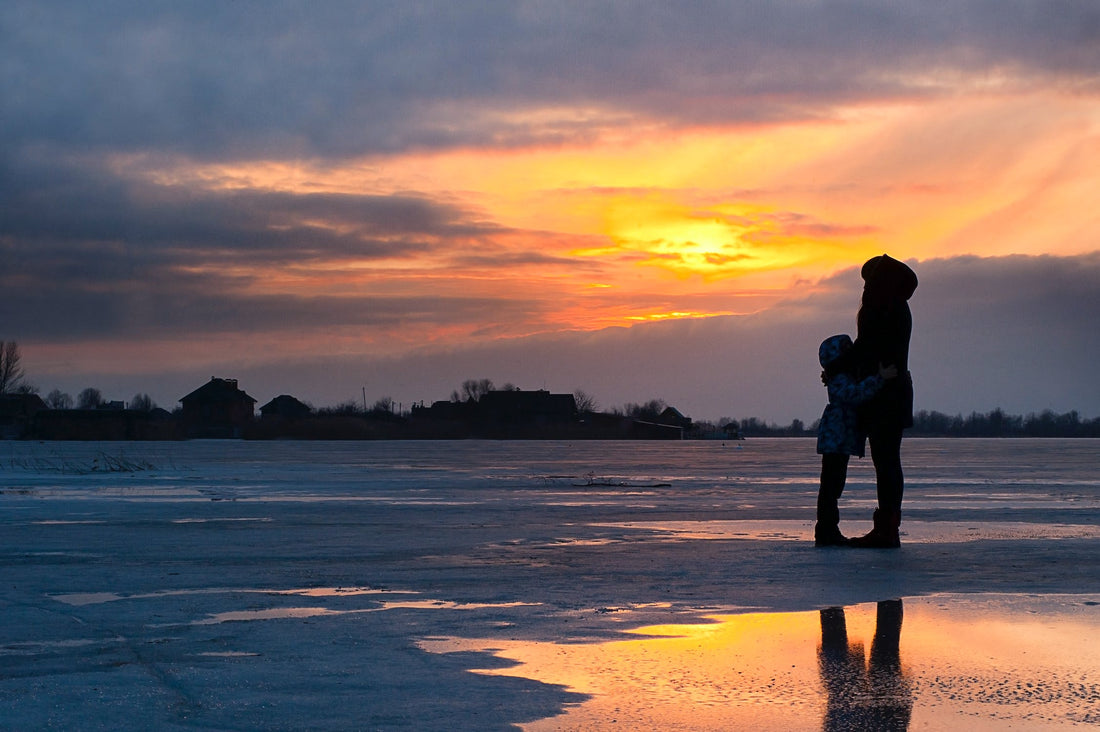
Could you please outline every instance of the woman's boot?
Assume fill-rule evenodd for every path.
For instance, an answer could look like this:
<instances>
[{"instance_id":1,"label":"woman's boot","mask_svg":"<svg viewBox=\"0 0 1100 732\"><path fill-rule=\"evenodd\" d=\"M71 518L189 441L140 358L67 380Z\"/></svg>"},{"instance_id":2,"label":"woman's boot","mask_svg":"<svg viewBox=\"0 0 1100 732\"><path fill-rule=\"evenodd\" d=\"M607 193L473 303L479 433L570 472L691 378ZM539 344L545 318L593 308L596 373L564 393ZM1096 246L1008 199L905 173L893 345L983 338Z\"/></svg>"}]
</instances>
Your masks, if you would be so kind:
<instances>
[{"instance_id":1,"label":"woman's boot","mask_svg":"<svg viewBox=\"0 0 1100 732\"><path fill-rule=\"evenodd\" d=\"M874 512L873 521L874 527L869 533L861 537L856 537L849 540L849 545L858 548L900 548L899 530L900 524L900 511L889 512L879 509Z\"/></svg>"}]
</instances>

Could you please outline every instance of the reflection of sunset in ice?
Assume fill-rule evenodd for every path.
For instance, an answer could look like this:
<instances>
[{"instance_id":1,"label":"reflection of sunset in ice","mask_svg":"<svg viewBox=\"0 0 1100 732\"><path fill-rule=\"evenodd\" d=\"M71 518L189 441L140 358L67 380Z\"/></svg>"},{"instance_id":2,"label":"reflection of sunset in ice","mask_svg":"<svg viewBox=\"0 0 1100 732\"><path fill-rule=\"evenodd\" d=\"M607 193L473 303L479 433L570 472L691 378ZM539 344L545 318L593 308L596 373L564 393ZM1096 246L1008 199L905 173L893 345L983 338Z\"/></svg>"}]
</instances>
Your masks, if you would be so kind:
<instances>
[{"instance_id":1,"label":"reflection of sunset in ice","mask_svg":"<svg viewBox=\"0 0 1100 732\"><path fill-rule=\"evenodd\" d=\"M529 730L579 729L811 729L819 723L821 706L815 650L819 632L817 613L716 616L714 624L653 626L636 630L637 639L601 643L561 645L550 643L451 641L424 642L425 647L432 651L497 649L494 654L518 662L520 666L481 673L523 676L592 695L592 699L564 716L525 726Z\"/></svg>"},{"instance_id":2,"label":"reflection of sunset in ice","mask_svg":"<svg viewBox=\"0 0 1100 732\"><path fill-rule=\"evenodd\" d=\"M1100 538L1100 527L1090 524L1049 523L1041 525L1023 522L983 522L976 526L961 523L907 520L901 531L907 543L973 542L987 540ZM675 521L653 522L635 521L618 524L601 524L607 526L649 530L667 536L668 541L737 539L799 542L805 540L805 522L796 520L707 520ZM1041 501L1030 501L1037 505Z\"/></svg>"},{"instance_id":3,"label":"reflection of sunset in ice","mask_svg":"<svg viewBox=\"0 0 1100 732\"><path fill-rule=\"evenodd\" d=\"M1100 721L1100 645L1098 604L1080 596L1065 597L1058 612L1035 616L1020 598L952 596L905 600L900 642L894 652L889 625L901 620L902 602L871 604L822 612L716 615L709 624L650 626L633 631L634 639L576 644L468 639L427 640L420 645L431 652L488 651L518 665L478 673L529 678L591 695L591 699L562 716L524 726L529 730L657 729L724 729L785 730L842 729L854 724L874 724L880 729L947 729L964 721L971 730L1050 729ZM823 649L823 636L830 627L835 644L838 618L844 652L839 665Z\"/></svg>"}]
</instances>

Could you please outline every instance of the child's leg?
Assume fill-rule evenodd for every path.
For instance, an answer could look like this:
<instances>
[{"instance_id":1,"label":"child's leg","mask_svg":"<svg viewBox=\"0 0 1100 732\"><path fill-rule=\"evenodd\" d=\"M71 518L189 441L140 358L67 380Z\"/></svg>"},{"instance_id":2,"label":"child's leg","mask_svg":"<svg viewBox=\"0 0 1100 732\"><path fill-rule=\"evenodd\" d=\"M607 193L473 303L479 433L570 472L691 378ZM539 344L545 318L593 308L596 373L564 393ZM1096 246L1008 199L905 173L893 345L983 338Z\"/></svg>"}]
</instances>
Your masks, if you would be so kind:
<instances>
[{"instance_id":1,"label":"child's leg","mask_svg":"<svg viewBox=\"0 0 1100 732\"><path fill-rule=\"evenodd\" d=\"M839 521L838 500L844 490L849 456L841 454L823 454L822 459L822 466L819 493L817 503L817 525L815 529L815 538L820 539L824 537L841 538L838 527Z\"/></svg>"}]
</instances>

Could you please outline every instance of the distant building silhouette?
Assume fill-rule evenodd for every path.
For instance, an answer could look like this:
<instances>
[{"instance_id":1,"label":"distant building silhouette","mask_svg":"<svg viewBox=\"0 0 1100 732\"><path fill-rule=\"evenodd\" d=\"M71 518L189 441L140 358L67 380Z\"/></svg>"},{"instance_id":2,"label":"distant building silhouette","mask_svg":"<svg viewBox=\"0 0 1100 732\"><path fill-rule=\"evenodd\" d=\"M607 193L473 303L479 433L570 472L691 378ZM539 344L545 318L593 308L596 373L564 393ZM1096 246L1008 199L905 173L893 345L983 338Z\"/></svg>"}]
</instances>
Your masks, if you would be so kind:
<instances>
[{"instance_id":1,"label":"distant building silhouette","mask_svg":"<svg viewBox=\"0 0 1100 732\"><path fill-rule=\"evenodd\" d=\"M661 412L656 421L659 424L680 427L685 430L690 430L692 426L692 419L683 415L679 410L674 407L668 406Z\"/></svg>"},{"instance_id":2,"label":"distant building silhouette","mask_svg":"<svg viewBox=\"0 0 1100 732\"><path fill-rule=\"evenodd\" d=\"M471 399L464 402L445 400L437 400L427 407L414 404L411 410L411 417L420 420L449 421L466 421L471 420L477 415L477 402Z\"/></svg>"},{"instance_id":3,"label":"distant building silhouette","mask_svg":"<svg viewBox=\"0 0 1100 732\"><path fill-rule=\"evenodd\" d=\"M256 400L238 387L238 380L213 377L206 384L180 399L182 406L181 420L185 436L193 438L240 438L244 430L253 420Z\"/></svg>"},{"instance_id":4,"label":"distant building silhouette","mask_svg":"<svg viewBox=\"0 0 1100 732\"><path fill-rule=\"evenodd\" d=\"M284 394L276 397L260 408L261 416L266 419L273 418L289 419L289 420L306 418L311 415L313 411L311 407L292 396Z\"/></svg>"},{"instance_id":5,"label":"distant building silhouette","mask_svg":"<svg viewBox=\"0 0 1100 732\"><path fill-rule=\"evenodd\" d=\"M515 390L494 390L486 393L478 400L479 416L487 428L496 431L516 428L543 427L576 423L578 416L574 394L553 394L546 390L529 391Z\"/></svg>"},{"instance_id":6,"label":"distant building silhouette","mask_svg":"<svg viewBox=\"0 0 1100 732\"><path fill-rule=\"evenodd\" d=\"M477 400L470 398L465 401L436 401L429 407L414 405L409 419L409 434L422 438L448 439L473 437L503 439L682 439L686 428L690 428L692 421L673 408L653 421L645 421L621 414L589 413L579 414L574 394L555 394L545 390L527 391L515 389L488 391Z\"/></svg>"},{"instance_id":7,"label":"distant building silhouette","mask_svg":"<svg viewBox=\"0 0 1100 732\"><path fill-rule=\"evenodd\" d=\"M743 440L744 438L740 430L740 428L737 422L729 422L721 428L721 430L726 439L737 440Z\"/></svg>"},{"instance_id":8,"label":"distant building silhouette","mask_svg":"<svg viewBox=\"0 0 1100 732\"><path fill-rule=\"evenodd\" d=\"M527 439L570 434L576 431L579 421L575 397L571 394L553 394L546 390L529 391L515 390L490 390L476 399L470 398L465 401L436 401L429 407L414 405L410 416L413 430L418 434L439 437L488 437L500 439L517 438Z\"/></svg>"},{"instance_id":9,"label":"distant building silhouette","mask_svg":"<svg viewBox=\"0 0 1100 732\"><path fill-rule=\"evenodd\" d=\"M0 394L0 439L20 439L27 434L37 414L48 409L44 401L35 394Z\"/></svg>"},{"instance_id":10,"label":"distant building silhouette","mask_svg":"<svg viewBox=\"0 0 1100 732\"><path fill-rule=\"evenodd\" d=\"M174 440L180 437L174 417L164 409L158 408L148 411L110 407L90 409L47 409L36 414L33 435L35 439L50 440Z\"/></svg>"}]
</instances>

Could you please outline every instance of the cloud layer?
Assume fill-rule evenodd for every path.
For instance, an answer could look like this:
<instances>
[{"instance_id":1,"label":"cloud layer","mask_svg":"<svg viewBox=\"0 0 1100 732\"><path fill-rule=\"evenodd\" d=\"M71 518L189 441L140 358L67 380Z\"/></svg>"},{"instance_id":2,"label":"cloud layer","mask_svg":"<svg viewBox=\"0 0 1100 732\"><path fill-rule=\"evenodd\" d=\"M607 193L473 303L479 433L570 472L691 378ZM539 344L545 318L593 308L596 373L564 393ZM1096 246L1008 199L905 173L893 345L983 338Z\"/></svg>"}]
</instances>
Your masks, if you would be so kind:
<instances>
[{"instance_id":1,"label":"cloud layer","mask_svg":"<svg viewBox=\"0 0 1100 732\"><path fill-rule=\"evenodd\" d=\"M820 398L812 355L819 339L852 324L860 286L850 266L886 249L921 266L914 347L919 397L934 409L1100 409L1097 389L1084 376L1095 362L1100 213L1093 204L1100 165L1100 8L1093 2L695 2L676 6L647 2L348 2L44 3L15 0L0 7L0 337L21 342L32 377L42 387L148 390L168 404L212 373L256 379L257 391L296 391L319 404L357 395L364 383L404 401L444 397L463 378L486 376L528 387L585 388L610 405L658 396L698 415L813 419Z\"/></svg>"},{"instance_id":2,"label":"cloud layer","mask_svg":"<svg viewBox=\"0 0 1100 732\"><path fill-rule=\"evenodd\" d=\"M754 123L827 117L839 105L955 94L969 86L991 91L1054 84L1095 94L1100 63L1100 12L1095 3L977 0L946 5L922 3L698 2L676 7L646 2L409 2L399 3L202 2L168 5L6 2L0 18L5 60L1 86L6 108L0 131L8 144L57 143L82 149L171 151L198 157L345 156L429 146L520 144L594 134L630 119L675 125Z\"/></svg>"}]
</instances>

